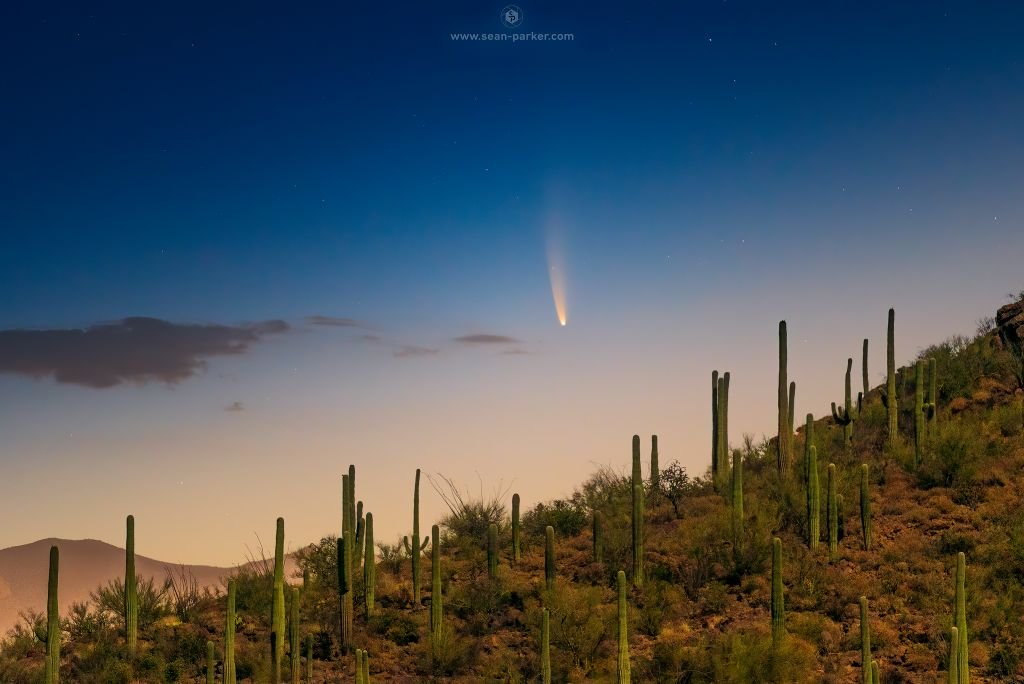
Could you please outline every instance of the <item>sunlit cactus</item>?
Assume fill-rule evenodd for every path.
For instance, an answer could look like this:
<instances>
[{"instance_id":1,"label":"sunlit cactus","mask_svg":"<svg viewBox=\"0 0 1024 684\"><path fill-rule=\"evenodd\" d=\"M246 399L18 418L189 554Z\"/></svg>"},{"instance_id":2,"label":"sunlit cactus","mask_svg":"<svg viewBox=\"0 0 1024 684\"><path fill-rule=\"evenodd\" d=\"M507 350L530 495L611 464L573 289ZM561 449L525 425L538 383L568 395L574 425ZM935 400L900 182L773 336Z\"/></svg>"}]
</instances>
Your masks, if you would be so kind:
<instances>
[{"instance_id":1,"label":"sunlit cactus","mask_svg":"<svg viewBox=\"0 0 1024 684\"><path fill-rule=\"evenodd\" d=\"M236 581L233 579L228 581L225 633L224 658L224 684L236 684L236 673L234 648L236 625Z\"/></svg>"},{"instance_id":2,"label":"sunlit cactus","mask_svg":"<svg viewBox=\"0 0 1024 684\"><path fill-rule=\"evenodd\" d=\"M807 483L808 527L808 546L813 551L818 547L820 536L820 491L816 447L812 445L809 450L808 476Z\"/></svg>"},{"instance_id":3,"label":"sunlit cactus","mask_svg":"<svg viewBox=\"0 0 1024 684\"><path fill-rule=\"evenodd\" d=\"M511 527L512 531L512 562L516 563L521 560L520 527L520 497L518 493L514 493L512 497Z\"/></svg>"},{"instance_id":4,"label":"sunlit cactus","mask_svg":"<svg viewBox=\"0 0 1024 684\"><path fill-rule=\"evenodd\" d=\"M138 600L135 555L135 533L134 516L128 515L126 521L126 565L124 585L126 647L129 654L134 655L137 649L139 604Z\"/></svg>"},{"instance_id":5,"label":"sunlit cactus","mask_svg":"<svg viewBox=\"0 0 1024 684\"><path fill-rule=\"evenodd\" d=\"M617 606L618 620L617 634L618 638L618 656L617 679L618 684L630 684L630 657L629 653L627 603L626 594L627 590L625 573L621 570L617 574L617 588L618 602Z\"/></svg>"},{"instance_id":6,"label":"sunlit cactus","mask_svg":"<svg viewBox=\"0 0 1024 684\"><path fill-rule=\"evenodd\" d=\"M862 684L872 684L871 663L871 644L868 605L867 597L861 596L859 600L860 606L860 627L861 649L861 676Z\"/></svg>"},{"instance_id":7,"label":"sunlit cactus","mask_svg":"<svg viewBox=\"0 0 1024 684\"><path fill-rule=\"evenodd\" d=\"M959 631L956 626L951 626L950 631L949 648L947 660L947 684L959 684Z\"/></svg>"},{"instance_id":8,"label":"sunlit cactus","mask_svg":"<svg viewBox=\"0 0 1024 684\"><path fill-rule=\"evenodd\" d=\"M45 684L57 684L60 679L60 664L61 632L58 595L59 565L59 550L57 546L51 546L49 556L47 596L47 617L45 663Z\"/></svg>"},{"instance_id":9,"label":"sunlit cactus","mask_svg":"<svg viewBox=\"0 0 1024 684\"><path fill-rule=\"evenodd\" d=\"M275 553L273 584L273 592L271 608L271 664L273 681L278 684L281 680L282 662L284 654L286 620L285 615L284 576L284 519L279 517L276 524Z\"/></svg>"},{"instance_id":10,"label":"sunlit cactus","mask_svg":"<svg viewBox=\"0 0 1024 684\"><path fill-rule=\"evenodd\" d=\"M216 667L215 646L213 640L207 640L206 667L206 680L207 684L215 684Z\"/></svg>"},{"instance_id":11,"label":"sunlit cactus","mask_svg":"<svg viewBox=\"0 0 1024 684\"><path fill-rule=\"evenodd\" d=\"M864 550L870 550L871 546L872 529L871 518L871 507L869 485L869 465L865 463L860 466L861 479L860 480L860 511L862 534L862 542Z\"/></svg>"},{"instance_id":12,"label":"sunlit cactus","mask_svg":"<svg viewBox=\"0 0 1024 684\"><path fill-rule=\"evenodd\" d=\"M966 600L965 596L966 568L965 555L962 551L957 554L956 579L955 608L954 618L958 634L957 668L959 679L959 684L969 684L968 633L966 615Z\"/></svg>"},{"instance_id":13,"label":"sunlit cactus","mask_svg":"<svg viewBox=\"0 0 1024 684\"><path fill-rule=\"evenodd\" d=\"M785 321L780 321L778 326L779 344L778 355L779 359L778 388L778 434L776 447L777 453L777 467L780 473L784 474L788 471L790 463L790 446L791 438L789 414L790 410L788 398L787 355L787 327Z\"/></svg>"},{"instance_id":14,"label":"sunlit cactus","mask_svg":"<svg viewBox=\"0 0 1024 684\"><path fill-rule=\"evenodd\" d=\"M367 617L371 617L375 611L376 567L376 556L374 540L373 519L372 513L366 512L365 518L364 560L363 567L364 593L364 604Z\"/></svg>"}]
</instances>

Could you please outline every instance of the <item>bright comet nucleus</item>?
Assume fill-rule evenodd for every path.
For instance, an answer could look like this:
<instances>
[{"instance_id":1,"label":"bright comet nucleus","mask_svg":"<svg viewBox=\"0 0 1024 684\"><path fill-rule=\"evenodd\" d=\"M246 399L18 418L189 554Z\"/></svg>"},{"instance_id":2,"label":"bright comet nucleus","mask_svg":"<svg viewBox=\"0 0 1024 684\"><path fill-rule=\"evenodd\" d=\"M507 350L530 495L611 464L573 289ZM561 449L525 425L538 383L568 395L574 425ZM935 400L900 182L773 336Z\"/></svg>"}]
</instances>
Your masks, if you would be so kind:
<instances>
[{"instance_id":1,"label":"bright comet nucleus","mask_svg":"<svg viewBox=\"0 0 1024 684\"><path fill-rule=\"evenodd\" d=\"M557 241L554 237L553 232L549 230L547 249L548 268L553 300L557 316L561 326L566 326L568 313L567 308L566 275L562 251L559 247Z\"/></svg>"}]
</instances>

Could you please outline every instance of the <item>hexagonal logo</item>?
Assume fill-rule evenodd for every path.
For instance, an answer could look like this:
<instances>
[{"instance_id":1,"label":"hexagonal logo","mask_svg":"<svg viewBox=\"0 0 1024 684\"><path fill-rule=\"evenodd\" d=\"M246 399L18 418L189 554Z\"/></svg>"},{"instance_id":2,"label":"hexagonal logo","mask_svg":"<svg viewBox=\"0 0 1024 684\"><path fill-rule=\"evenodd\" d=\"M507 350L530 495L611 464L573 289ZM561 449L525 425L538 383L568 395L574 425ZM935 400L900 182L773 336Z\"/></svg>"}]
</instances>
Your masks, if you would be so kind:
<instances>
[{"instance_id":1,"label":"hexagonal logo","mask_svg":"<svg viewBox=\"0 0 1024 684\"><path fill-rule=\"evenodd\" d=\"M523 13L520 7L516 5L508 5L501 10L500 17L503 24L510 28L514 28L520 25L523 20Z\"/></svg>"}]
</instances>

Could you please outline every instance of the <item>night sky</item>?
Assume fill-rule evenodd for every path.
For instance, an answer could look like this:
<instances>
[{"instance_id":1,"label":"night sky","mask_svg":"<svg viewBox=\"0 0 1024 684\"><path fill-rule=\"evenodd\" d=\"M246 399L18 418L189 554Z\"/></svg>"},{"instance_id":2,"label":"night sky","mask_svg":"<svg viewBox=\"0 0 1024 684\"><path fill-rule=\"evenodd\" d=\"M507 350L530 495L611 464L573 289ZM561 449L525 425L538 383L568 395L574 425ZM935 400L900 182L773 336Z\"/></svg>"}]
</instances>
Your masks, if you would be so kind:
<instances>
[{"instance_id":1,"label":"night sky","mask_svg":"<svg viewBox=\"0 0 1024 684\"><path fill-rule=\"evenodd\" d=\"M709 465L711 369L731 370L731 440L774 431L777 321L787 319L798 415L823 412L841 396L845 361L870 337L873 382L883 375L886 309L896 307L898 361L951 334L968 334L1024 281L1024 6L1015 2L854 3L664 2L641 8L625 3L520 2L523 23L511 30L500 21L504 1L397 4L373 3L274 4L20 3L0 11L0 457L3 461L0 547L56 536L121 542L125 513L138 518L139 553L171 561L234 563L284 515L291 548L338 530L341 471L355 462L358 488L385 542L410 528L413 469L442 473L478 492L513 487L527 504L570 493L598 464L627 465L631 435L659 433L663 464L676 458L696 476ZM452 33L572 33L572 41L453 41ZM568 326L558 325L549 273L553 264L565 280ZM432 522L443 506L425 482L424 517Z\"/></svg>"}]
</instances>

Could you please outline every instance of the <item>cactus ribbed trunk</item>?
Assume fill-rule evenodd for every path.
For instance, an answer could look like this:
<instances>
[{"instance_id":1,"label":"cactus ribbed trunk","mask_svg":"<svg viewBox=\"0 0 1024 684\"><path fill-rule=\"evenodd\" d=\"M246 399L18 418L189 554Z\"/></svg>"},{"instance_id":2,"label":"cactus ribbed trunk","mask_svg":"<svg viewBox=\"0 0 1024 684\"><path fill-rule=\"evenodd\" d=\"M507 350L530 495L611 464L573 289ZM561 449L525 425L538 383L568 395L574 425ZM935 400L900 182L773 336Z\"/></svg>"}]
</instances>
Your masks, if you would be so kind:
<instances>
[{"instance_id":1,"label":"cactus ribbed trunk","mask_svg":"<svg viewBox=\"0 0 1024 684\"><path fill-rule=\"evenodd\" d=\"M915 369L914 424L914 465L917 466L922 462L925 436L925 407L924 398L925 394L924 377L924 360L917 360Z\"/></svg>"},{"instance_id":2,"label":"cactus ribbed trunk","mask_svg":"<svg viewBox=\"0 0 1024 684\"><path fill-rule=\"evenodd\" d=\"M719 397L719 439L718 443L719 451L719 473L723 480L723 485L729 481L723 479L727 476L730 465L729 434L728 424L730 377L730 372L725 372L720 376Z\"/></svg>"},{"instance_id":3,"label":"cactus ribbed trunk","mask_svg":"<svg viewBox=\"0 0 1024 684\"><path fill-rule=\"evenodd\" d=\"M521 558L520 531L520 497L518 493L514 493L512 499L512 512L511 516L512 536L512 559L513 563L518 563Z\"/></svg>"},{"instance_id":4,"label":"cactus ribbed trunk","mask_svg":"<svg viewBox=\"0 0 1024 684\"><path fill-rule=\"evenodd\" d=\"M811 512L811 490L809 485L810 479L810 451L812 446L814 446L814 421L813 414L809 413L806 416L804 436L803 476L805 484L806 519L810 522Z\"/></svg>"},{"instance_id":5,"label":"cactus ribbed trunk","mask_svg":"<svg viewBox=\"0 0 1024 684\"><path fill-rule=\"evenodd\" d=\"M59 568L59 550L57 546L51 546L49 556L47 596L47 624L45 674L45 684L57 684L60 680L60 657L61 637L58 592Z\"/></svg>"},{"instance_id":6,"label":"cactus ribbed trunk","mask_svg":"<svg viewBox=\"0 0 1024 684\"><path fill-rule=\"evenodd\" d=\"M863 339L862 358L862 392L865 399L867 398L869 391L868 353L869 347L869 342L867 338Z\"/></svg>"},{"instance_id":7,"label":"cactus ribbed trunk","mask_svg":"<svg viewBox=\"0 0 1024 684\"><path fill-rule=\"evenodd\" d=\"M808 512L808 540L809 548L813 551L818 547L820 539L820 490L816 447L812 445L809 454L807 492Z\"/></svg>"},{"instance_id":8,"label":"cactus ribbed trunk","mask_svg":"<svg viewBox=\"0 0 1024 684\"><path fill-rule=\"evenodd\" d=\"M637 587L643 586L644 580L643 555L644 519L644 494L642 485L635 485L633 489L632 504L632 549L633 571L633 585Z\"/></svg>"},{"instance_id":9,"label":"cactus ribbed trunk","mask_svg":"<svg viewBox=\"0 0 1024 684\"><path fill-rule=\"evenodd\" d=\"M207 640L207 647L206 672L206 680L207 684L215 684L216 661L215 656L215 646L213 640Z\"/></svg>"},{"instance_id":10,"label":"cactus ribbed trunk","mask_svg":"<svg viewBox=\"0 0 1024 684\"><path fill-rule=\"evenodd\" d=\"M420 469L416 469L415 477L414 496L413 519L413 526L411 542L411 558L413 589L413 599L415 608L419 608L421 603L420 576L421 557L422 553L420 545L419 511L420 493L420 483L421 473Z\"/></svg>"},{"instance_id":11,"label":"cactus ribbed trunk","mask_svg":"<svg viewBox=\"0 0 1024 684\"><path fill-rule=\"evenodd\" d=\"M733 455L733 464L731 476L732 484L731 510L733 542L735 549L741 549L744 535L744 513L743 490L743 474L742 455L740 451L736 450Z\"/></svg>"},{"instance_id":12,"label":"cactus ribbed trunk","mask_svg":"<svg viewBox=\"0 0 1024 684\"><path fill-rule=\"evenodd\" d=\"M859 600L860 606L860 626L861 648L861 676L862 684L872 684L871 667L871 650L870 631L868 607L868 599L862 595Z\"/></svg>"},{"instance_id":13,"label":"cactus ribbed trunk","mask_svg":"<svg viewBox=\"0 0 1024 684\"><path fill-rule=\"evenodd\" d=\"M928 396L927 400L932 409L928 416L927 431L928 438L932 438L935 434L935 429L937 425L938 417L937 388L937 360L933 357L928 360Z\"/></svg>"},{"instance_id":14,"label":"cactus ribbed trunk","mask_svg":"<svg viewBox=\"0 0 1024 684\"><path fill-rule=\"evenodd\" d=\"M872 660L871 665L871 670L872 684L881 684L880 675L880 670L878 662L876 660Z\"/></svg>"},{"instance_id":15,"label":"cactus ribbed trunk","mask_svg":"<svg viewBox=\"0 0 1024 684\"><path fill-rule=\"evenodd\" d=\"M787 327L785 321L780 321L778 326L779 346L778 354L779 358L778 381L778 419L777 454L777 467L780 474L785 474L788 470L790 463L790 445L789 416L790 408L788 404L787 337Z\"/></svg>"},{"instance_id":16,"label":"cactus ribbed trunk","mask_svg":"<svg viewBox=\"0 0 1024 684\"><path fill-rule=\"evenodd\" d=\"M285 630L284 565L284 519L279 517L276 524L275 557L273 583L273 600L271 608L271 664L273 681L277 684L281 682L282 663L284 654Z\"/></svg>"},{"instance_id":17,"label":"cactus ribbed trunk","mask_svg":"<svg viewBox=\"0 0 1024 684\"><path fill-rule=\"evenodd\" d=\"M844 399L844 405L845 415L847 420L843 427L844 444L851 445L853 438L853 430L854 418L852 398L852 394L851 377L853 362L852 358L849 358L845 375L844 390L845 394Z\"/></svg>"},{"instance_id":18,"label":"cactus ribbed trunk","mask_svg":"<svg viewBox=\"0 0 1024 684\"><path fill-rule=\"evenodd\" d=\"M712 482L717 484L720 466L719 459L719 377L717 369L712 374L712 457L711 461L712 475Z\"/></svg>"},{"instance_id":19,"label":"cactus ribbed trunk","mask_svg":"<svg viewBox=\"0 0 1024 684\"><path fill-rule=\"evenodd\" d=\"M361 567L363 555L365 534L365 519L363 513L363 502L359 501L356 506L355 523L354 552L353 562L354 570L357 575Z\"/></svg>"},{"instance_id":20,"label":"cactus ribbed trunk","mask_svg":"<svg viewBox=\"0 0 1024 684\"><path fill-rule=\"evenodd\" d=\"M487 539L487 557L488 575L491 580L495 580L497 576L498 558L497 541L498 533L497 524L491 523L488 528Z\"/></svg>"},{"instance_id":21,"label":"cactus ribbed trunk","mask_svg":"<svg viewBox=\"0 0 1024 684\"><path fill-rule=\"evenodd\" d=\"M594 510L592 520L592 542L593 560L597 563L603 563L604 557L603 522L603 515L599 510Z\"/></svg>"},{"instance_id":22,"label":"cactus ribbed trunk","mask_svg":"<svg viewBox=\"0 0 1024 684\"><path fill-rule=\"evenodd\" d=\"M550 590L553 588L555 580L555 557L554 534L554 528L550 525L545 528L545 583L546 589Z\"/></svg>"},{"instance_id":23,"label":"cactus ribbed trunk","mask_svg":"<svg viewBox=\"0 0 1024 684\"><path fill-rule=\"evenodd\" d=\"M365 515L365 541L363 570L364 586L364 605L367 617L371 617L375 611L375 588L376 584L375 561L375 549L372 513L368 512Z\"/></svg>"},{"instance_id":24,"label":"cactus ribbed trunk","mask_svg":"<svg viewBox=\"0 0 1024 684\"><path fill-rule=\"evenodd\" d=\"M441 632L443 613L443 603L440 562L439 525L433 525L431 531L431 577L432 581L431 589L430 625L432 635Z\"/></svg>"},{"instance_id":25,"label":"cactus ribbed trunk","mask_svg":"<svg viewBox=\"0 0 1024 684\"><path fill-rule=\"evenodd\" d=\"M886 389L884 397L887 410L887 422L888 426L887 443L889 447L896 446L898 439L898 404L896 378L894 336L894 309L890 308L888 314L887 339L887 374Z\"/></svg>"},{"instance_id":26,"label":"cactus ribbed trunk","mask_svg":"<svg viewBox=\"0 0 1024 684\"><path fill-rule=\"evenodd\" d=\"M870 550L871 546L872 529L871 520L871 508L869 482L869 464L863 463L860 469L861 473L860 490L860 511L862 534L862 541L864 550Z\"/></svg>"},{"instance_id":27,"label":"cactus ribbed trunk","mask_svg":"<svg viewBox=\"0 0 1024 684\"><path fill-rule=\"evenodd\" d=\"M124 584L125 616L125 627L126 645L128 653L133 656L137 649L138 625L138 600L135 555L135 546L134 519L133 515L128 515L126 521L126 564Z\"/></svg>"},{"instance_id":28,"label":"cactus ribbed trunk","mask_svg":"<svg viewBox=\"0 0 1024 684\"><path fill-rule=\"evenodd\" d=\"M313 682L313 650L314 642L312 634L307 635L306 644L306 678L307 682Z\"/></svg>"},{"instance_id":29,"label":"cactus ribbed trunk","mask_svg":"<svg viewBox=\"0 0 1024 684\"><path fill-rule=\"evenodd\" d=\"M950 638L947 665L947 684L959 684L959 630L954 626L950 628Z\"/></svg>"},{"instance_id":30,"label":"cactus ribbed trunk","mask_svg":"<svg viewBox=\"0 0 1024 684\"><path fill-rule=\"evenodd\" d=\"M617 587L618 603L617 607L618 617L618 655L617 680L618 684L630 684L630 661L628 635L627 604L626 594L627 590L625 573L620 570L617 575Z\"/></svg>"},{"instance_id":31,"label":"cactus ribbed trunk","mask_svg":"<svg viewBox=\"0 0 1024 684\"><path fill-rule=\"evenodd\" d=\"M795 381L791 381L789 385L789 392L787 408L788 421L789 432L791 441L794 433L795 407L796 385Z\"/></svg>"},{"instance_id":32,"label":"cactus ribbed trunk","mask_svg":"<svg viewBox=\"0 0 1024 684\"><path fill-rule=\"evenodd\" d=\"M640 439L639 435L634 435L632 439L631 479L631 487L634 487L638 484L642 484L641 458L640 445Z\"/></svg>"},{"instance_id":33,"label":"cactus ribbed trunk","mask_svg":"<svg viewBox=\"0 0 1024 684\"><path fill-rule=\"evenodd\" d=\"M289 628L290 668L291 680L292 684L299 684L301 676L301 652L300 629L300 596L298 587L291 587L290 621Z\"/></svg>"},{"instance_id":34,"label":"cactus ribbed trunk","mask_svg":"<svg viewBox=\"0 0 1024 684\"><path fill-rule=\"evenodd\" d=\"M236 623L236 582L232 578L228 584L227 602L225 628L224 663L224 673L223 678L224 684L236 684L236 673L234 648Z\"/></svg>"},{"instance_id":35,"label":"cactus ribbed trunk","mask_svg":"<svg viewBox=\"0 0 1024 684\"><path fill-rule=\"evenodd\" d=\"M786 635L782 569L782 551L781 540L775 536L772 541L771 607L772 636L773 648L778 648L782 643Z\"/></svg>"},{"instance_id":36,"label":"cactus ribbed trunk","mask_svg":"<svg viewBox=\"0 0 1024 684\"><path fill-rule=\"evenodd\" d=\"M349 544L343 536L337 539L337 560L338 588L340 600L339 624L339 645L342 653L347 652L352 643L353 624L351 567L348 550Z\"/></svg>"},{"instance_id":37,"label":"cactus ribbed trunk","mask_svg":"<svg viewBox=\"0 0 1024 684\"><path fill-rule=\"evenodd\" d=\"M355 678L355 684L364 684L365 682L363 675L364 671L363 664L365 650L357 648L355 651L355 666L354 670Z\"/></svg>"},{"instance_id":38,"label":"cactus ribbed trunk","mask_svg":"<svg viewBox=\"0 0 1024 684\"><path fill-rule=\"evenodd\" d=\"M542 627L541 660L542 684L551 684L550 640L550 617L548 608L544 608L542 612Z\"/></svg>"},{"instance_id":39,"label":"cactus ribbed trunk","mask_svg":"<svg viewBox=\"0 0 1024 684\"><path fill-rule=\"evenodd\" d=\"M658 452L658 439L657 435L652 435L652 445L650 461L650 471L649 476L650 480L650 484L652 491L658 491L660 484L659 455Z\"/></svg>"},{"instance_id":40,"label":"cactus ribbed trunk","mask_svg":"<svg viewBox=\"0 0 1024 684\"><path fill-rule=\"evenodd\" d=\"M958 657L957 667L959 675L959 684L969 684L968 636L966 614L965 586L966 580L966 567L965 556L964 552L959 552L957 557L956 578L955 613L955 625L958 631Z\"/></svg>"},{"instance_id":41,"label":"cactus ribbed trunk","mask_svg":"<svg viewBox=\"0 0 1024 684\"><path fill-rule=\"evenodd\" d=\"M828 535L829 557L834 560L836 558L838 550L838 507L836 494L837 482L837 473L835 464L831 463L828 466L827 498L828 524Z\"/></svg>"}]
</instances>

